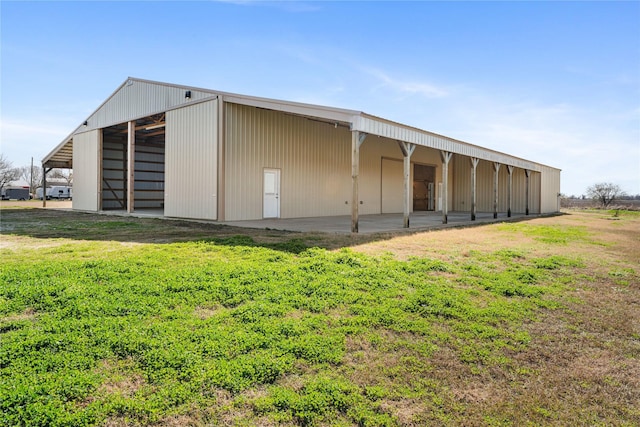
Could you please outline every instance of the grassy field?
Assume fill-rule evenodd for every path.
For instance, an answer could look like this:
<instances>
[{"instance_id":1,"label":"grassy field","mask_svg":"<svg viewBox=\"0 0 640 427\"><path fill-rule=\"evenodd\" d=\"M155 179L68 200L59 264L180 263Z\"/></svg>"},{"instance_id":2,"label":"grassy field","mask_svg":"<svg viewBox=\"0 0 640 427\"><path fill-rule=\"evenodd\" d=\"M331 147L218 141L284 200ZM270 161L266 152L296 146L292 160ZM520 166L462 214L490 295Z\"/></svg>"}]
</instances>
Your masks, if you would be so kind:
<instances>
[{"instance_id":1,"label":"grassy field","mask_svg":"<svg viewBox=\"0 0 640 427\"><path fill-rule=\"evenodd\" d=\"M472 425L505 426L574 425L633 426L640 424L640 213L581 211L527 221L411 234L368 236L348 236L237 229L210 224L94 215L5 205L0 212L0 425L14 426L272 426L375 426Z\"/></svg>"}]
</instances>

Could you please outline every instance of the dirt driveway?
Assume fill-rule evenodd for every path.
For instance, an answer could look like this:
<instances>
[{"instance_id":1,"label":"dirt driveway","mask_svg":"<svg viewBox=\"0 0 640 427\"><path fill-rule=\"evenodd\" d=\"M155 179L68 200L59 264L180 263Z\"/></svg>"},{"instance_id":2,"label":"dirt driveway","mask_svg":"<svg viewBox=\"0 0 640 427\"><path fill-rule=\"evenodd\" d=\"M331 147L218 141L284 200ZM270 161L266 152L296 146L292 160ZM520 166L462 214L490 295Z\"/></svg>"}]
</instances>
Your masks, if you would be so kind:
<instances>
[{"instance_id":1,"label":"dirt driveway","mask_svg":"<svg viewBox=\"0 0 640 427\"><path fill-rule=\"evenodd\" d=\"M11 200L5 201L0 201L0 207L4 208L7 207L21 207L42 208L43 201L39 200L21 201ZM72 200L46 200L46 209L72 209Z\"/></svg>"}]
</instances>

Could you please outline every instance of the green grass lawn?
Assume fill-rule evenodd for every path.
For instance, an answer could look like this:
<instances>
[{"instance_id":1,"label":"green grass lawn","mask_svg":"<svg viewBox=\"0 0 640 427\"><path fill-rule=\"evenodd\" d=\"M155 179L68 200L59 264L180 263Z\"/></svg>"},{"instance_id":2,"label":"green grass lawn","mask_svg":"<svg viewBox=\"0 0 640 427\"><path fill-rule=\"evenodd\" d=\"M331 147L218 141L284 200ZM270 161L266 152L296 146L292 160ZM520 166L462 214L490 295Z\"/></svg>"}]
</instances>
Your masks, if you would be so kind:
<instances>
[{"instance_id":1,"label":"green grass lawn","mask_svg":"<svg viewBox=\"0 0 640 427\"><path fill-rule=\"evenodd\" d=\"M559 247L557 253L538 254L529 247L475 251L447 260L415 256L399 261L391 252L368 256L351 249L328 250L312 246L301 236L263 244L246 235L200 238L194 241L166 243L135 243L67 237L53 245L16 245L0 250L0 426L161 425L345 425L378 426L448 424L523 425L505 415L498 405L476 408L465 399L455 398L449 376L463 373L472 382L493 375L505 376L512 385L528 381L535 372L517 356L526 352L535 336L525 327L547 313L566 310L570 290L589 274L589 260L577 254L563 254L562 247L576 243L598 246L598 239L585 227L539 226L522 223L495 226L496 231L536 239L547 247ZM523 418L534 426L564 419L593 423L592 414L553 417L555 408L524 401ZM83 233L97 236L107 229L140 229L139 221L122 219L116 222L82 223ZM631 425L638 410L620 405L614 408L623 425ZM436 360L447 356L453 372L435 374ZM639 272L626 269L632 282ZM3 211L3 221L11 221L10 211ZM155 221L163 227L172 227L171 222ZM22 236L30 242L48 240Z\"/></svg>"}]
</instances>

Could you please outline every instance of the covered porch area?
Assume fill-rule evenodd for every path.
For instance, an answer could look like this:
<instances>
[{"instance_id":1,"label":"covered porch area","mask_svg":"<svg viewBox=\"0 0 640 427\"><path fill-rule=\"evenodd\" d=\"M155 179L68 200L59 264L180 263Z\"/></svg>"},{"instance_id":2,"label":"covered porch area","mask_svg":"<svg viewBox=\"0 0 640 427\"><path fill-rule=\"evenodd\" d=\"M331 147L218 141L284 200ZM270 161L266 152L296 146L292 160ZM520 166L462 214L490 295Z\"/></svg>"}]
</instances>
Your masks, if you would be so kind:
<instances>
[{"instance_id":1,"label":"covered porch area","mask_svg":"<svg viewBox=\"0 0 640 427\"><path fill-rule=\"evenodd\" d=\"M468 212L456 211L448 213L448 223L442 224L442 212L431 211L412 212L410 227L404 227L403 213L385 214L368 214L359 216L359 234L368 234L425 231L433 229L460 227L499 222L516 221L537 216L520 213L512 213L510 217L505 213L499 213L496 218L493 212L480 212L476 214L475 220L471 220ZM342 216L333 216L302 218L281 218L254 220L228 221L222 224L237 227L280 230L302 232L318 232L344 234L351 234L352 217L348 215Z\"/></svg>"}]
</instances>

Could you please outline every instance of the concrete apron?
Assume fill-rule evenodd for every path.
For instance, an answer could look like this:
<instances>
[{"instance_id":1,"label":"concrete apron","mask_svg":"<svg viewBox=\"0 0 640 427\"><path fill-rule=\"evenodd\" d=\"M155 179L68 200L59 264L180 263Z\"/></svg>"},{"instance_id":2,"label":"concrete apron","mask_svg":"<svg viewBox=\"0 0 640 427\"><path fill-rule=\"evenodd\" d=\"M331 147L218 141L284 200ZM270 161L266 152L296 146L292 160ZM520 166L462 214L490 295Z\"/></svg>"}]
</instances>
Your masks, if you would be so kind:
<instances>
[{"instance_id":1,"label":"concrete apron","mask_svg":"<svg viewBox=\"0 0 640 427\"><path fill-rule=\"evenodd\" d=\"M418 212L410 215L410 229L403 228L403 214L385 214L359 215L359 234L367 234L424 230L466 226L488 223L518 220L537 217L537 215L512 214L512 218L508 218L506 213L500 213L497 219L493 219L493 213L477 213L475 221L471 221L469 212L448 212L448 224L442 224L442 214L438 212ZM351 234L351 216L331 216L326 217L275 219L233 221L223 222L222 224L238 227L306 232L319 232L345 234Z\"/></svg>"}]
</instances>

